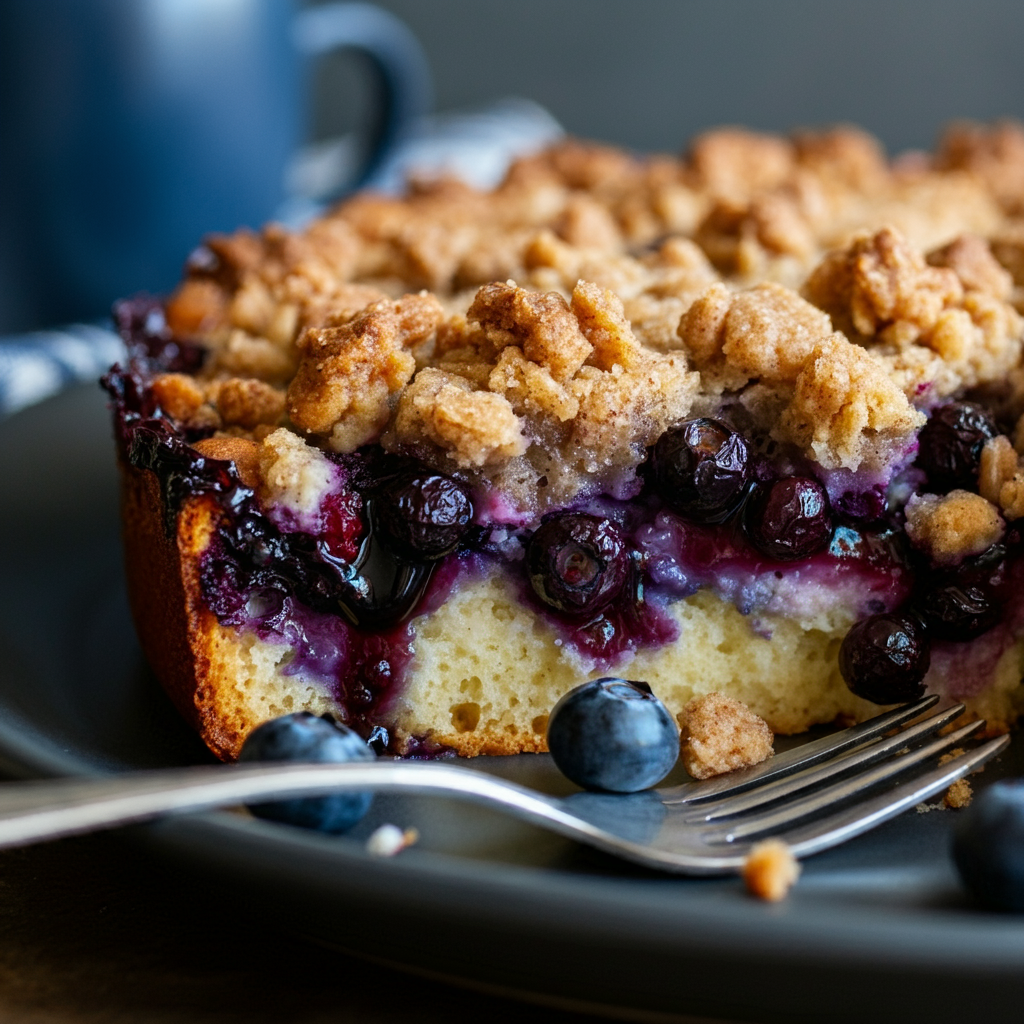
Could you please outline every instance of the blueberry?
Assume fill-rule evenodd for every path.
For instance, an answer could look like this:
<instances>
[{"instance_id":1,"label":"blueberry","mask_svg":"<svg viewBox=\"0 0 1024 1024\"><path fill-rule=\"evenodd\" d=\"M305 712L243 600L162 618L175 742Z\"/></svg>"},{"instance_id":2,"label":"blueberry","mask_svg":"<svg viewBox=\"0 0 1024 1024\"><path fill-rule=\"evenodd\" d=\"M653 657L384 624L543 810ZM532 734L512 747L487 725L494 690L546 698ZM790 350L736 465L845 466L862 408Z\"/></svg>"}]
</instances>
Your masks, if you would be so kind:
<instances>
[{"instance_id":1,"label":"blueberry","mask_svg":"<svg viewBox=\"0 0 1024 1024\"><path fill-rule=\"evenodd\" d=\"M843 641L839 653L839 667L846 684L853 693L877 704L894 704L912 701L924 693L923 680L930 663L930 646L923 627L913 616L893 613L882 613L862 619L853 626Z\"/></svg>"},{"instance_id":2,"label":"blueberry","mask_svg":"<svg viewBox=\"0 0 1024 1024\"><path fill-rule=\"evenodd\" d=\"M994 626L1001 618L1001 606L987 590L979 586L966 585L962 586L954 581L940 585L927 587L917 602L916 607L927 627L934 635L948 641L963 642L973 640Z\"/></svg>"},{"instance_id":3,"label":"blueberry","mask_svg":"<svg viewBox=\"0 0 1024 1024\"><path fill-rule=\"evenodd\" d=\"M1020 912L1024 911L1024 780L996 782L977 795L958 821L953 840L953 857L963 882L978 901L987 908Z\"/></svg>"},{"instance_id":4,"label":"blueberry","mask_svg":"<svg viewBox=\"0 0 1024 1024\"><path fill-rule=\"evenodd\" d=\"M551 712L547 734L547 743L555 764L571 781L587 789L627 793L646 789L663 780L679 757L679 729L672 716L646 683L614 678L603 678L583 684L563 696Z\"/></svg>"},{"instance_id":5,"label":"blueberry","mask_svg":"<svg viewBox=\"0 0 1024 1024\"><path fill-rule=\"evenodd\" d=\"M655 444L652 455L652 468L657 491L668 506L686 518L699 523L719 523L730 517L741 505L751 474L751 449L745 438L718 421L707 418L696 418L666 431Z\"/></svg>"},{"instance_id":6,"label":"blueberry","mask_svg":"<svg viewBox=\"0 0 1024 1024\"><path fill-rule=\"evenodd\" d=\"M928 476L929 488L934 492L943 493L956 488L971 489L975 487L980 463L981 450L987 440L997 435L998 431L992 417L979 406L966 402L951 402L936 409L920 432L917 464Z\"/></svg>"},{"instance_id":7,"label":"blueberry","mask_svg":"<svg viewBox=\"0 0 1024 1024\"><path fill-rule=\"evenodd\" d=\"M744 526L749 539L756 549L767 556L781 560L796 560L810 556L828 545L832 529L830 505L825 490L816 480L805 477L788 477L757 486L750 495L744 514Z\"/></svg>"},{"instance_id":8,"label":"blueberry","mask_svg":"<svg viewBox=\"0 0 1024 1024\"><path fill-rule=\"evenodd\" d=\"M438 474L421 473L403 476L385 486L376 507L377 520L393 545L400 553L416 559L436 560L453 551L468 530L473 516L473 505L467 492L461 484L450 477Z\"/></svg>"},{"instance_id":9,"label":"blueberry","mask_svg":"<svg viewBox=\"0 0 1024 1024\"><path fill-rule=\"evenodd\" d=\"M246 738L239 756L240 762L287 761L314 763L344 763L363 760L372 761L376 755L356 733L326 717L317 717L307 712L298 712L274 719L260 725ZM259 817L334 834L345 832L357 823L366 813L372 800L372 794L354 792L318 797L297 798L252 805L249 809Z\"/></svg>"},{"instance_id":10,"label":"blueberry","mask_svg":"<svg viewBox=\"0 0 1024 1024\"><path fill-rule=\"evenodd\" d=\"M526 551L526 568L532 588L541 601L560 612L577 616L592 615L607 606L622 589L629 573L630 559L627 547L616 527L609 520L582 513L561 513L545 521L528 541Z\"/></svg>"}]
</instances>

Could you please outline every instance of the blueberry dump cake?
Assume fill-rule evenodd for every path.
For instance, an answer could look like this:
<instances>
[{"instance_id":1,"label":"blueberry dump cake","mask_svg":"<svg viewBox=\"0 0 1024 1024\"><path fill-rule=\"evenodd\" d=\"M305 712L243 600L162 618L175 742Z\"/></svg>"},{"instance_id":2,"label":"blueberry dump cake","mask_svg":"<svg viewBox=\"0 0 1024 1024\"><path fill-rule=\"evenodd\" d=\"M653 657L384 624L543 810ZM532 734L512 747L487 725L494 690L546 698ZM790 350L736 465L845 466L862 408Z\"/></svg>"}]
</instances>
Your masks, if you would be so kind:
<instances>
[{"instance_id":1,"label":"blueberry dump cake","mask_svg":"<svg viewBox=\"0 0 1024 1024\"><path fill-rule=\"evenodd\" d=\"M166 300L128 299L116 311L131 357L107 375L122 469L125 539L131 600L144 650L161 681L216 755L230 760L259 723L290 712L330 713L382 750L413 757L545 750L548 714L582 680L613 675L645 680L675 716L707 693L742 702L776 733L865 716L931 689L1003 731L1024 707L1024 564L1019 523L1024 514L1024 127L953 125L935 152L887 160L872 137L849 127L782 138L725 128L696 138L684 157L639 158L604 146L571 141L515 163L499 188L484 194L453 180L413 182L403 198L359 194L298 233L275 226L207 239L189 259L181 286Z\"/></svg>"}]
</instances>

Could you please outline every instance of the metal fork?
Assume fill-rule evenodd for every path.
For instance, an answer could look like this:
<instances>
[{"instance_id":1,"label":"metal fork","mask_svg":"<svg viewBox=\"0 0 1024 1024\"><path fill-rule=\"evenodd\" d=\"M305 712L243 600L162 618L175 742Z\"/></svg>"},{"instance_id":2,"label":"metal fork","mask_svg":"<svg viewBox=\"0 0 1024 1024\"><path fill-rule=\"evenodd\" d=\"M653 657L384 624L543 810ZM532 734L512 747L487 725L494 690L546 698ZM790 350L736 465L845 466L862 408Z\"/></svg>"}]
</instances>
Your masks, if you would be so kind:
<instances>
[{"instance_id":1,"label":"metal fork","mask_svg":"<svg viewBox=\"0 0 1024 1024\"><path fill-rule=\"evenodd\" d=\"M0 848L17 846L183 812L348 789L430 794L473 800L622 858L661 870L696 875L726 874L739 870L754 843L771 835L783 838L799 858L818 852L860 834L936 794L1007 747L1008 736L991 740L940 765L939 758L985 724L977 721L938 738L930 738L962 713L962 704L922 717L939 699L931 695L866 722L807 743L758 765L710 780L626 795L579 793L556 799L470 768L451 764L389 760L343 764L287 764L206 766L120 774L108 778L21 782L0 785Z\"/></svg>"}]
</instances>

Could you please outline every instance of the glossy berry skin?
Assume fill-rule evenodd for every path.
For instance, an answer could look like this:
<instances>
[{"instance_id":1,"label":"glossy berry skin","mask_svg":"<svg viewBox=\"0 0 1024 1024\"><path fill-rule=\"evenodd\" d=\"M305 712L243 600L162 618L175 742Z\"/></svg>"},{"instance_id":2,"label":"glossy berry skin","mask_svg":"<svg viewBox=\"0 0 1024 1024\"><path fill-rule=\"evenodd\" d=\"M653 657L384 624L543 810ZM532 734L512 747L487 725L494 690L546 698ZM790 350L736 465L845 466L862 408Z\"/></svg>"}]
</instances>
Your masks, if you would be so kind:
<instances>
[{"instance_id":1,"label":"glossy berry skin","mask_svg":"<svg viewBox=\"0 0 1024 1024\"><path fill-rule=\"evenodd\" d=\"M597 613L611 602L622 589L629 574L630 561L628 549L618 530L609 520L583 513L562 513L545 521L531 537L526 547L526 569L533 590L543 603L556 610L572 616L588 616Z\"/></svg>"},{"instance_id":2,"label":"glossy berry skin","mask_svg":"<svg viewBox=\"0 0 1024 1024\"><path fill-rule=\"evenodd\" d=\"M954 834L953 857L963 882L977 901L987 908L1006 911L1024 912L1024 779L997 782L978 794L960 816Z\"/></svg>"},{"instance_id":3,"label":"glossy berry skin","mask_svg":"<svg viewBox=\"0 0 1024 1024\"><path fill-rule=\"evenodd\" d=\"M730 517L741 505L751 474L751 449L745 438L718 421L708 418L696 418L666 431L657 441L652 454L652 468L657 491L668 506L685 518L704 524L720 523Z\"/></svg>"},{"instance_id":4,"label":"glossy berry skin","mask_svg":"<svg viewBox=\"0 0 1024 1024\"><path fill-rule=\"evenodd\" d=\"M772 558L789 561L808 557L828 546L832 530L831 511L826 491L815 479L804 477L788 477L757 486L751 494L744 513L744 525L748 538L757 550Z\"/></svg>"},{"instance_id":5,"label":"glossy berry skin","mask_svg":"<svg viewBox=\"0 0 1024 1024\"><path fill-rule=\"evenodd\" d=\"M239 756L239 762L284 762L341 763L376 760L374 752L356 733L344 726L306 712L300 712L273 719L260 725L246 738ZM343 833L355 825L366 813L372 801L371 793L350 792L318 797L296 798L251 805L250 810L259 817L333 834Z\"/></svg>"},{"instance_id":6,"label":"glossy berry skin","mask_svg":"<svg viewBox=\"0 0 1024 1024\"><path fill-rule=\"evenodd\" d=\"M930 645L924 629L913 616L890 613L883 613L865 618L855 624L844 639L839 652L839 667L846 684L854 694L880 705L903 703L916 699L924 693L923 680L930 663Z\"/></svg>"},{"instance_id":7,"label":"glossy berry skin","mask_svg":"<svg viewBox=\"0 0 1024 1024\"><path fill-rule=\"evenodd\" d=\"M553 760L562 773L579 786L591 790L625 793L636 792L652 787L663 779L676 763L679 753L679 730L672 716L646 683L629 681L618 678L604 678L583 684L563 696L553 708L548 724L547 741Z\"/></svg>"},{"instance_id":8,"label":"glossy berry skin","mask_svg":"<svg viewBox=\"0 0 1024 1024\"><path fill-rule=\"evenodd\" d=\"M986 590L978 586L962 585L953 582L927 587L916 604L916 608L932 635L947 641L962 642L973 640L993 627L1001 618L1001 606Z\"/></svg>"},{"instance_id":9,"label":"glossy berry skin","mask_svg":"<svg viewBox=\"0 0 1024 1024\"><path fill-rule=\"evenodd\" d=\"M941 493L957 488L973 489L976 485L982 448L987 440L999 433L990 415L983 408L968 402L952 402L937 408L922 429L919 436L919 448L916 464L927 473L930 490Z\"/></svg>"},{"instance_id":10,"label":"glossy berry skin","mask_svg":"<svg viewBox=\"0 0 1024 1024\"><path fill-rule=\"evenodd\" d=\"M394 548L408 557L431 561L441 558L454 550L468 530L473 516L473 505L465 488L456 480L440 474L423 473L410 476L403 476L386 487L376 503L377 520Z\"/></svg>"}]
</instances>

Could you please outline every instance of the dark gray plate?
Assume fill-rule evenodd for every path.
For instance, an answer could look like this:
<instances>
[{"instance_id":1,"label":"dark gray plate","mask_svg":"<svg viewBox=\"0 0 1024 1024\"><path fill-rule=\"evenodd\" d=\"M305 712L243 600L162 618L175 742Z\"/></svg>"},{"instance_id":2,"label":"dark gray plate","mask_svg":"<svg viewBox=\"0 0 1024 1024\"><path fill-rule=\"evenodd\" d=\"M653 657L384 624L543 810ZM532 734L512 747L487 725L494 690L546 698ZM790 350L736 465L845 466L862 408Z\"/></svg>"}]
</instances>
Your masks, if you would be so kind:
<instances>
[{"instance_id":1,"label":"dark gray plate","mask_svg":"<svg viewBox=\"0 0 1024 1024\"><path fill-rule=\"evenodd\" d=\"M969 906L946 854L954 811L910 814L806 864L801 882L784 904L770 907L747 898L737 880L687 880L636 870L491 813L435 799L378 801L372 817L354 837L330 839L224 812L165 821L136 831L137 840L211 878L229 898L275 910L296 931L341 948L495 989L658 1019L686 1015L744 1020L945 1021L1011 1016L1024 1000L1024 918L981 913ZM145 670L133 636L121 576L112 445L100 392L81 388L0 424L0 652L0 766L21 775L93 773L209 759ZM422 842L392 861L367 858L359 838L380 821L418 827ZM490 769L551 792L565 787L544 756L490 760ZM1024 774L1021 738L984 777Z\"/></svg>"}]
</instances>

